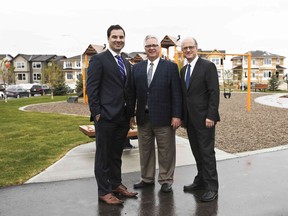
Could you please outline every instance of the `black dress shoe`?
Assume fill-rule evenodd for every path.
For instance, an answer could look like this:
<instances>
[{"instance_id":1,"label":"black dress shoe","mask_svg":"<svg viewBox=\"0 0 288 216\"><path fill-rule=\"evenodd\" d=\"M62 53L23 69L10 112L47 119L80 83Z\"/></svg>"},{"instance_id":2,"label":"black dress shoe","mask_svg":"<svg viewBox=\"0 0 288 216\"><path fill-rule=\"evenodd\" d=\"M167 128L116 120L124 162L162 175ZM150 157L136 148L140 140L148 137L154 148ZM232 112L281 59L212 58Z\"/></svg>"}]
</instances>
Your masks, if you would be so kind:
<instances>
[{"instance_id":1,"label":"black dress shoe","mask_svg":"<svg viewBox=\"0 0 288 216\"><path fill-rule=\"evenodd\" d=\"M163 185L162 183L161 190L163 192L168 193L172 191L172 185L168 183L164 183Z\"/></svg>"},{"instance_id":2,"label":"black dress shoe","mask_svg":"<svg viewBox=\"0 0 288 216\"><path fill-rule=\"evenodd\" d=\"M143 180L141 181L140 182L133 185L134 189L143 188L151 186L154 186L154 182L148 182L150 183L144 182Z\"/></svg>"},{"instance_id":3,"label":"black dress shoe","mask_svg":"<svg viewBox=\"0 0 288 216\"><path fill-rule=\"evenodd\" d=\"M207 191L202 195L201 200L203 202L207 202L212 201L218 196L218 192L216 191Z\"/></svg>"},{"instance_id":4,"label":"black dress shoe","mask_svg":"<svg viewBox=\"0 0 288 216\"><path fill-rule=\"evenodd\" d=\"M202 185L200 185L198 184L193 183L189 185L185 185L184 187L184 191L194 191L199 190L203 190L206 188Z\"/></svg>"}]
</instances>

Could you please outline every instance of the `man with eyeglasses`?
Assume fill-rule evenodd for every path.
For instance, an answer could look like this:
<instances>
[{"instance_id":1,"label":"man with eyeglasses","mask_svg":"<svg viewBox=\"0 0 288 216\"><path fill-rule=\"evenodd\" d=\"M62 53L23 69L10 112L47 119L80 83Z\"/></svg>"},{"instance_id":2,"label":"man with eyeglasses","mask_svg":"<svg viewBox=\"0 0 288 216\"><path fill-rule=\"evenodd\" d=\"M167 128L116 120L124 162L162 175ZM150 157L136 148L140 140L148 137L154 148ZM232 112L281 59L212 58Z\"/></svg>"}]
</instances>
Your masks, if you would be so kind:
<instances>
[{"instance_id":1,"label":"man with eyeglasses","mask_svg":"<svg viewBox=\"0 0 288 216\"><path fill-rule=\"evenodd\" d=\"M148 59L140 62L133 66L132 73L132 93L131 97L133 106L132 109L136 106L136 123L137 121L141 173L141 181L135 184L134 187L136 189L154 186L155 182L156 157L155 148L155 138L157 142L157 147L159 170L158 181L161 185L161 191L167 193L172 191L173 177L174 176L176 152L175 147L175 130L181 125L182 107L182 98L180 78L177 64L160 58L160 42L155 36L147 35L144 41L144 48ZM130 122L135 122L133 117Z\"/></svg>"},{"instance_id":2,"label":"man with eyeglasses","mask_svg":"<svg viewBox=\"0 0 288 216\"><path fill-rule=\"evenodd\" d=\"M193 37L188 37L182 41L181 48L188 63L180 70L183 99L183 126L186 128L190 144L196 163L198 172L192 184L184 186L184 191L204 190L204 193L201 198L201 201L206 202L214 200L218 194L218 176L216 166L216 161L214 148L215 146L215 125L220 119L218 110L219 106L219 83L217 70L215 64L198 56L197 52L198 46L197 42Z\"/></svg>"}]
</instances>

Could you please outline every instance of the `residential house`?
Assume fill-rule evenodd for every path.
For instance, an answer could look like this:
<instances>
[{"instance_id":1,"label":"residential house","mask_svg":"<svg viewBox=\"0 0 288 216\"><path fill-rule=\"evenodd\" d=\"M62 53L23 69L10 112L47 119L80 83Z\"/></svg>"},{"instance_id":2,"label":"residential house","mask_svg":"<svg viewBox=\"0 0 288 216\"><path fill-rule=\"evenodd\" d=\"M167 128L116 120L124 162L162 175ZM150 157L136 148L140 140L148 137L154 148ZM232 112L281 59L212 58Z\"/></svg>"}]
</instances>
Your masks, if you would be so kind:
<instances>
[{"instance_id":1,"label":"residential house","mask_svg":"<svg viewBox=\"0 0 288 216\"><path fill-rule=\"evenodd\" d=\"M229 77L229 74L225 73L224 68L224 63L226 50L216 50L218 49L210 50L206 50L198 49L198 55L203 58L209 60L214 63L217 69L219 81L220 86L221 85L223 85L224 81L226 82L230 79L232 79L232 77Z\"/></svg>"},{"instance_id":2,"label":"residential house","mask_svg":"<svg viewBox=\"0 0 288 216\"><path fill-rule=\"evenodd\" d=\"M67 57L63 56L51 55L37 55L17 54L12 60L12 62L15 68L14 70L15 76L15 84L39 83L42 83L42 81L44 70L50 62L54 61L61 66L61 64L60 60Z\"/></svg>"},{"instance_id":3,"label":"residential house","mask_svg":"<svg viewBox=\"0 0 288 216\"><path fill-rule=\"evenodd\" d=\"M82 73L81 68L82 70L82 65L81 61L82 59L81 55L76 55L78 56L75 56L62 60L63 64L63 69L62 69L65 75L65 82L71 89L75 89L76 87L76 82L81 74Z\"/></svg>"},{"instance_id":4,"label":"residential house","mask_svg":"<svg viewBox=\"0 0 288 216\"><path fill-rule=\"evenodd\" d=\"M250 51L251 55L251 83L256 83L267 84L271 78L274 73L278 79L283 83L284 73L285 67L283 67L285 57L265 51L257 50L255 51ZM234 80L238 80L241 85L247 85L248 65L248 57L246 56L242 57L238 56L231 59L232 63Z\"/></svg>"}]
</instances>

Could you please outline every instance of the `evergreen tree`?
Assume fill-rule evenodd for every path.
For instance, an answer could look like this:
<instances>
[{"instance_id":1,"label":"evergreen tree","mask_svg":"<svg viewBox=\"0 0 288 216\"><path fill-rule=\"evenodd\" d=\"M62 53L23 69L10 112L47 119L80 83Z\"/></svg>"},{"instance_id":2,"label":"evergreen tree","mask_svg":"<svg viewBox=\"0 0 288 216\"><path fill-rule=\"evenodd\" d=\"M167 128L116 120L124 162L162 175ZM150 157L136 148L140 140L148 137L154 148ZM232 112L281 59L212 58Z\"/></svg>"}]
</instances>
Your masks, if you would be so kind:
<instances>
[{"instance_id":1,"label":"evergreen tree","mask_svg":"<svg viewBox=\"0 0 288 216\"><path fill-rule=\"evenodd\" d=\"M280 83L278 78L277 78L275 74L272 74L272 76L270 80L269 81L269 90L274 91L276 91L278 88Z\"/></svg>"}]
</instances>

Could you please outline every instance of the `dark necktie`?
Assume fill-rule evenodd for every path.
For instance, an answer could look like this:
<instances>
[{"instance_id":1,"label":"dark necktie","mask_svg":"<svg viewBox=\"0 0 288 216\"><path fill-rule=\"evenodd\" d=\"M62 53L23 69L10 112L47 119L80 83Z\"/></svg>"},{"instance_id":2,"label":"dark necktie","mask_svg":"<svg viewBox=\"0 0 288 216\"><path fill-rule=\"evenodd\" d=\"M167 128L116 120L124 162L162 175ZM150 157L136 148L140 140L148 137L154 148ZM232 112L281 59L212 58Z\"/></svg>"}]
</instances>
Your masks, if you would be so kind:
<instances>
[{"instance_id":1,"label":"dark necktie","mask_svg":"<svg viewBox=\"0 0 288 216\"><path fill-rule=\"evenodd\" d=\"M150 86L152 79L153 65L155 64L151 63L150 62L150 66L148 70L147 76L148 88Z\"/></svg>"},{"instance_id":2,"label":"dark necktie","mask_svg":"<svg viewBox=\"0 0 288 216\"><path fill-rule=\"evenodd\" d=\"M126 78L124 64L122 57L118 55L114 56L118 59L118 64L120 72L121 77L124 82L125 80L125 76Z\"/></svg>"},{"instance_id":3,"label":"dark necktie","mask_svg":"<svg viewBox=\"0 0 288 216\"><path fill-rule=\"evenodd\" d=\"M188 90L190 79L190 74L191 66L189 63L187 67L188 67L186 74L186 80L185 78L186 82L186 87Z\"/></svg>"}]
</instances>

